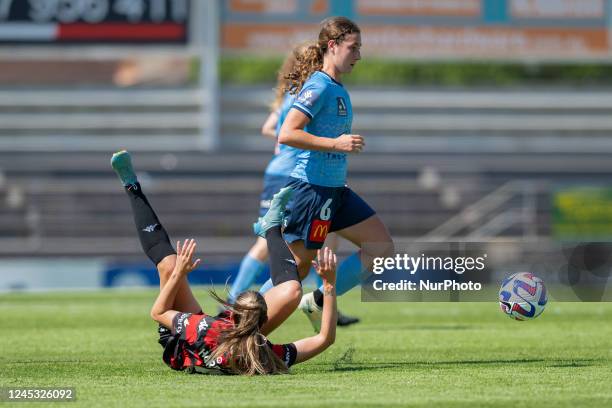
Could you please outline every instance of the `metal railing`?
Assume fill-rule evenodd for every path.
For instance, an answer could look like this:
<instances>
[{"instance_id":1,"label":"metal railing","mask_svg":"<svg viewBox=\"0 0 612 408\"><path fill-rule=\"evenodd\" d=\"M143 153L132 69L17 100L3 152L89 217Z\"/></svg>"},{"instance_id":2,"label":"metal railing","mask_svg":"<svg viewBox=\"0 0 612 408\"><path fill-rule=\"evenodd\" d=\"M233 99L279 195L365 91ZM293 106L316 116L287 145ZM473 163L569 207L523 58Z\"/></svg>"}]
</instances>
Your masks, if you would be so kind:
<instances>
[{"instance_id":1,"label":"metal railing","mask_svg":"<svg viewBox=\"0 0 612 408\"><path fill-rule=\"evenodd\" d=\"M505 230L513 226L520 226L522 232L521 236L523 240L529 240L537 237L537 194L544 189L544 183L532 181L513 180L506 183L476 202L468 206L459 213L420 238L419 242L440 242L449 240L461 233L461 239L468 241L481 241L497 236ZM516 198L520 198L520 204L513 206L509 203Z\"/></svg>"}]
</instances>

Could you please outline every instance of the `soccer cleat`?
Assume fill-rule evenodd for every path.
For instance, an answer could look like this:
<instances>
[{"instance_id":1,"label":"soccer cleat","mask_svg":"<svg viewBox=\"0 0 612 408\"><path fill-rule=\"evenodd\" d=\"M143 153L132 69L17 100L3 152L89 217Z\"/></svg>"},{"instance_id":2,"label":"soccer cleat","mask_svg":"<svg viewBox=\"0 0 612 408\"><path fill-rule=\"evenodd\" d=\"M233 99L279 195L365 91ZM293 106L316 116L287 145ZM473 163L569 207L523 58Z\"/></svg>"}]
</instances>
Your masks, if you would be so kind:
<instances>
[{"instance_id":1,"label":"soccer cleat","mask_svg":"<svg viewBox=\"0 0 612 408\"><path fill-rule=\"evenodd\" d=\"M320 331L322 315L322 309L315 303L314 298L313 292L303 295L299 305L299 309L303 311L311 323L315 332L319 333Z\"/></svg>"},{"instance_id":2,"label":"soccer cleat","mask_svg":"<svg viewBox=\"0 0 612 408\"><path fill-rule=\"evenodd\" d=\"M344 327L352 325L357 323L360 322L360 319L356 317L346 315L342 313L338 310L337 313L337 326L342 327Z\"/></svg>"},{"instance_id":3,"label":"soccer cleat","mask_svg":"<svg viewBox=\"0 0 612 408\"><path fill-rule=\"evenodd\" d=\"M255 234L263 238L265 238L266 231L276 226L281 226L286 206L294 191L289 187L284 187L277 193L273 197L270 204L270 207L265 215L259 218L257 222L253 224L253 229Z\"/></svg>"},{"instance_id":4,"label":"soccer cleat","mask_svg":"<svg viewBox=\"0 0 612 408\"><path fill-rule=\"evenodd\" d=\"M125 187L138 183L137 182L137 178L132 166L130 154L125 150L124 150L114 153L111 159L111 166L118 176Z\"/></svg>"}]
</instances>

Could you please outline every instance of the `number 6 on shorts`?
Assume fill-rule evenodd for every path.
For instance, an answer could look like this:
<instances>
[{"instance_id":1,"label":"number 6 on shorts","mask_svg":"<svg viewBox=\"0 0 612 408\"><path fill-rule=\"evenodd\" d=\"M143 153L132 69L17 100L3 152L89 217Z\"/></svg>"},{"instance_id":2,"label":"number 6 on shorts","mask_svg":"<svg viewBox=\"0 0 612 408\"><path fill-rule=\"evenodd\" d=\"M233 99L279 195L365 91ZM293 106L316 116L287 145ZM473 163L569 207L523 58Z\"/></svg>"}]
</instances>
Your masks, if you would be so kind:
<instances>
[{"instance_id":1,"label":"number 6 on shorts","mask_svg":"<svg viewBox=\"0 0 612 408\"><path fill-rule=\"evenodd\" d=\"M332 198L329 198L324 204L321 209L319 218L324 221L326 221L330 219L331 215L331 209L330 207L333 200Z\"/></svg>"}]
</instances>

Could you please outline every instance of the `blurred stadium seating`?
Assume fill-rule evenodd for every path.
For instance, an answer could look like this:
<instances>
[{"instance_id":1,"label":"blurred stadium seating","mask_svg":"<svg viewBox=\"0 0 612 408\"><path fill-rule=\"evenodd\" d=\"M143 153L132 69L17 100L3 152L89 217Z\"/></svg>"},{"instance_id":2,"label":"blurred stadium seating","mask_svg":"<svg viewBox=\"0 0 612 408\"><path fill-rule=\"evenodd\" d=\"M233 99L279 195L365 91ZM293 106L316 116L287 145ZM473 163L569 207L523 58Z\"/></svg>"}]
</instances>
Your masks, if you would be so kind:
<instances>
[{"instance_id":1,"label":"blurred stadium seating","mask_svg":"<svg viewBox=\"0 0 612 408\"><path fill-rule=\"evenodd\" d=\"M229 87L222 90L221 150L213 154L198 151L200 97L197 90L183 87L122 89L106 87L84 88L31 88L5 89L0 92L0 162L3 173L1 193L1 255L109 255L127 257L141 254L133 233L128 204L108 163L111 152L125 147L133 151L140 177L168 230L176 237L196 234L213 253L240 254L251 243L250 226L256 214L263 170L271 154L272 144L258 134L272 93L264 87ZM356 118L355 131L368 137L366 153L351 158L350 184L376 208L396 237L421 237L455 216L452 229L442 230L447 235L487 234L513 236L549 234L550 189L556 185L582 181L595 182L609 180L612 166L608 157L612 150L612 142L607 136L612 129L610 93L561 89L521 90L458 90L366 89L352 89ZM492 193L485 205L470 206ZM506 183L519 180L531 183L507 185L497 192Z\"/></svg>"},{"instance_id":2,"label":"blurred stadium seating","mask_svg":"<svg viewBox=\"0 0 612 408\"><path fill-rule=\"evenodd\" d=\"M410 64L449 62L444 83L465 84L455 74L473 78L499 71L472 71L468 64L520 66L519 72L540 71L543 79L557 63L569 64L574 79L591 79L593 61L600 78L610 60L609 25L603 2L585 15L577 2L556 1L554 7L538 8L535 3L486 0L468 2L390 2L310 1L201 2L176 0L169 3L109 1L102 20L92 23L94 9L82 8L80 17L67 15L62 2L43 8L43 2L5 2L0 52L0 255L6 262L0 288L18 288L112 285L113 276L136 270L154 285L157 276L145 260L134 233L129 204L109 164L110 154L123 148L132 151L140 181L173 238L196 237L207 259L217 258L223 278L237 271L237 262L254 240L250 226L256 217L263 172L273 150L273 143L259 134L273 95L271 83L257 82L273 71L269 62L281 57L296 41L313 37L322 18L333 14L353 16L364 28L363 59L379 63L361 66L361 73L378 75L373 86L349 85L355 113L354 131L366 137L365 153L350 158L349 183L378 211L396 240L478 240L511 239L523 251L535 240L556 244L563 241L559 230L574 239L587 239L594 232L604 239L610 236L608 187L612 169L612 92L604 87L571 87L563 75L541 87L509 86L431 88L420 73L402 80L414 86L392 87L394 73L411 71ZM236 78L259 72L249 85L226 84L228 57L237 58ZM52 276L40 286L50 259L63 270L70 261L76 261L61 284ZM585 193L561 187L603 185L602 189ZM262 58L259 70L251 67L251 58ZM88 282L72 279L85 269ZM566 199L563 211L556 211L559 198ZM149 8L124 8L137 2ZM350 244L342 241L341 252L348 252ZM584 200L596 203L584 212ZM598 84L596 79L577 83Z\"/></svg>"}]
</instances>

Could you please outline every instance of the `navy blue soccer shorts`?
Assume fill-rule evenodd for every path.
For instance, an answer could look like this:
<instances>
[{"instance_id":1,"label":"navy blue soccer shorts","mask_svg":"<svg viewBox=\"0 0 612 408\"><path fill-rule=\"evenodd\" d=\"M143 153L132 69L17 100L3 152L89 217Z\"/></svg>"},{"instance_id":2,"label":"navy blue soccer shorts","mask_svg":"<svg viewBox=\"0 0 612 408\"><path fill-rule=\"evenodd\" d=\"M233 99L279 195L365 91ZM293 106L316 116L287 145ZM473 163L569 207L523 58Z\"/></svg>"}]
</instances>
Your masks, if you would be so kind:
<instances>
[{"instance_id":1,"label":"navy blue soccer shorts","mask_svg":"<svg viewBox=\"0 0 612 408\"><path fill-rule=\"evenodd\" d=\"M371 217L375 212L366 202L348 187L327 187L310 184L295 178L290 178L286 186L293 188L293 196L287 207L283 234L286 241L290 243L303 239L306 249L320 249L323 245L328 232L338 231L357 224Z\"/></svg>"},{"instance_id":2,"label":"navy blue soccer shorts","mask_svg":"<svg viewBox=\"0 0 612 408\"><path fill-rule=\"evenodd\" d=\"M265 215L269 208L273 195L279 191L286 186L289 180L289 176L279 175L274 175L264 174L263 190L260 196L260 203L259 216L261 217Z\"/></svg>"}]
</instances>

